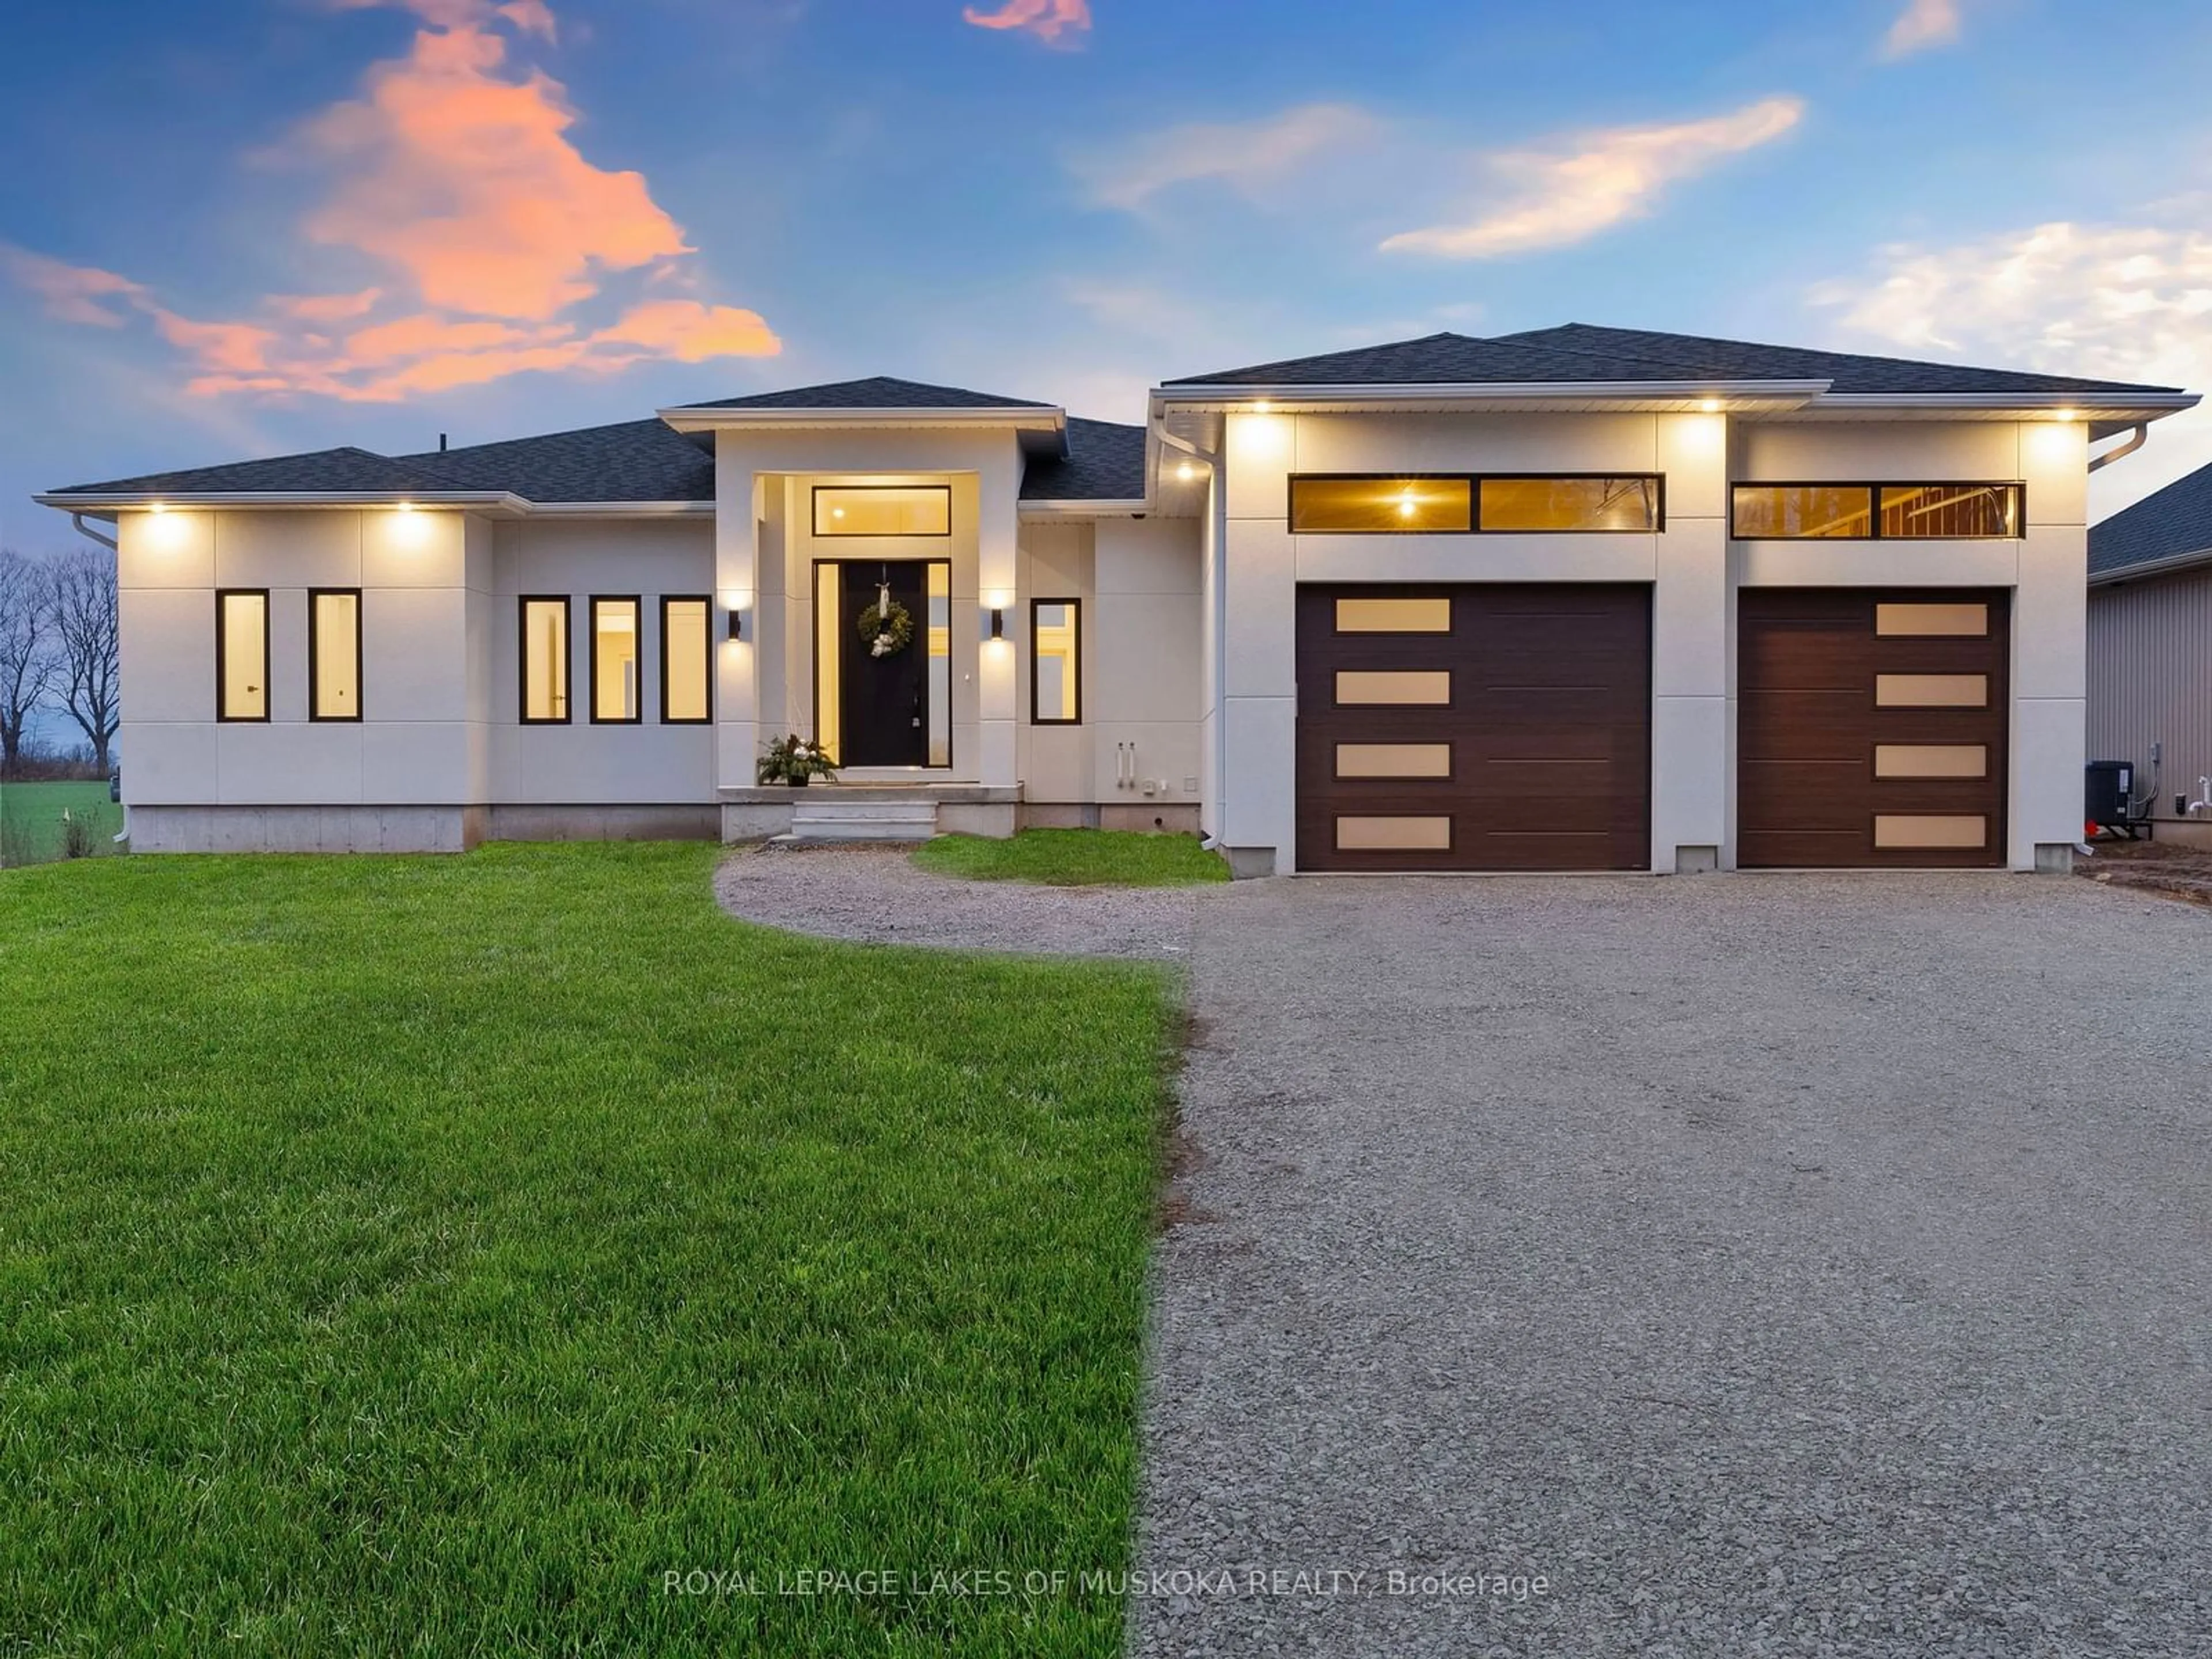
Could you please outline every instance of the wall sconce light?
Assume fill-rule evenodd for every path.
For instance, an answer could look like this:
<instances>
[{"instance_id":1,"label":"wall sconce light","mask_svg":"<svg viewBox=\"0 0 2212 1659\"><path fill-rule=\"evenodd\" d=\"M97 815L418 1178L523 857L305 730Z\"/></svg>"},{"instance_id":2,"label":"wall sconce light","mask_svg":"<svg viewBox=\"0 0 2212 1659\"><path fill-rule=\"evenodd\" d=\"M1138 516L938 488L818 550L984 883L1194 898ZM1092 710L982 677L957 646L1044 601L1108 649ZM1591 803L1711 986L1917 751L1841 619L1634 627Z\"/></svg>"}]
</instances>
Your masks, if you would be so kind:
<instances>
[{"instance_id":1,"label":"wall sconce light","mask_svg":"<svg viewBox=\"0 0 2212 1659\"><path fill-rule=\"evenodd\" d=\"M1005 611L1003 607L994 606L989 611L990 621L989 639L993 641L1003 641L1005 637Z\"/></svg>"},{"instance_id":2,"label":"wall sconce light","mask_svg":"<svg viewBox=\"0 0 2212 1659\"><path fill-rule=\"evenodd\" d=\"M744 612L739 609L733 607L727 611L726 638L729 641L740 642L744 640L743 619Z\"/></svg>"}]
</instances>

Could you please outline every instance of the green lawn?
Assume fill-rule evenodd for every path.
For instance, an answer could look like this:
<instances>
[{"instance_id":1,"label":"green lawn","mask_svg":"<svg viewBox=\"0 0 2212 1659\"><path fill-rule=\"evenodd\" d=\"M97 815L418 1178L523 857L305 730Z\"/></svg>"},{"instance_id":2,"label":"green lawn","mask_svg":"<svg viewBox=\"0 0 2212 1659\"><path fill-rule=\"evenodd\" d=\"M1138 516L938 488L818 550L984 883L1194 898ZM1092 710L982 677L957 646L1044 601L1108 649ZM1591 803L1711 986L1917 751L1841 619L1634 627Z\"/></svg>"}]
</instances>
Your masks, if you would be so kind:
<instances>
[{"instance_id":1,"label":"green lawn","mask_svg":"<svg viewBox=\"0 0 2212 1659\"><path fill-rule=\"evenodd\" d=\"M122 828L122 808L110 799L107 782L0 782L0 866L45 862L63 857L64 830L63 815L65 810L88 824L93 851L102 854L117 850L110 838Z\"/></svg>"},{"instance_id":2,"label":"green lawn","mask_svg":"<svg viewBox=\"0 0 2212 1659\"><path fill-rule=\"evenodd\" d=\"M1227 864L1192 836L1086 830L1037 829L1022 831L1008 840L947 835L923 844L913 855L916 865L936 872L969 879L1016 880L1056 885L1106 884L1146 886L1197 884L1229 879Z\"/></svg>"},{"instance_id":3,"label":"green lawn","mask_svg":"<svg viewBox=\"0 0 2212 1659\"><path fill-rule=\"evenodd\" d=\"M0 1653L93 1655L1099 1655L1118 1650L1124 1609L1110 1594L1030 1593L1024 1574L1118 1571L1127 1558L1145 1273L1174 983L1158 969L841 946L742 927L712 907L707 847L491 848L463 858L118 858L0 874ZM786 1595L805 1571L1010 1573L1011 1594ZM669 1594L668 1574L749 1574L756 1593Z\"/></svg>"}]
</instances>

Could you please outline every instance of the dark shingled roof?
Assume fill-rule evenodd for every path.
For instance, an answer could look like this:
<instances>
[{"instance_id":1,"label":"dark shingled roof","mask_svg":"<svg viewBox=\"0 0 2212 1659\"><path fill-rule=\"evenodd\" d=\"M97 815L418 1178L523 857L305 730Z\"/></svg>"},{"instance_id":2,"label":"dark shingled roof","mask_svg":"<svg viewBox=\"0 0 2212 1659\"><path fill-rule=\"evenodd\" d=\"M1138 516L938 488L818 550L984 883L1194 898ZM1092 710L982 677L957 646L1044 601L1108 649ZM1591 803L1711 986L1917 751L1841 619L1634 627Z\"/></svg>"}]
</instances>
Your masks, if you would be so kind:
<instances>
[{"instance_id":1,"label":"dark shingled roof","mask_svg":"<svg viewBox=\"0 0 2212 1659\"><path fill-rule=\"evenodd\" d=\"M714 463L712 450L654 418L395 458L398 464L439 480L438 488L456 490L505 490L538 502L708 501L714 498Z\"/></svg>"},{"instance_id":2,"label":"dark shingled roof","mask_svg":"<svg viewBox=\"0 0 2212 1659\"><path fill-rule=\"evenodd\" d=\"M336 493L426 490L441 487L392 459L352 446L299 454L185 470L68 487L54 494L108 494Z\"/></svg>"},{"instance_id":3,"label":"dark shingled roof","mask_svg":"<svg viewBox=\"0 0 2212 1659\"><path fill-rule=\"evenodd\" d=\"M2088 532L2088 571L2095 575L2212 549L2212 466L2206 466L2183 477L2094 526Z\"/></svg>"},{"instance_id":4,"label":"dark shingled roof","mask_svg":"<svg viewBox=\"0 0 2212 1659\"><path fill-rule=\"evenodd\" d=\"M969 408L1052 409L1054 404L887 377L872 377L682 406L691 409L825 410L890 409L903 410Z\"/></svg>"},{"instance_id":5,"label":"dark shingled roof","mask_svg":"<svg viewBox=\"0 0 2212 1659\"><path fill-rule=\"evenodd\" d=\"M1485 339L1447 332L1368 348L1221 371L1166 382L1170 386L1475 384L1822 380L1837 393L1972 392L2046 394L2172 392L2175 388L2154 387L1573 324Z\"/></svg>"},{"instance_id":6,"label":"dark shingled roof","mask_svg":"<svg viewBox=\"0 0 2212 1659\"><path fill-rule=\"evenodd\" d=\"M1030 458L1023 479L1019 497L1025 501L1060 501L1140 500L1146 495L1146 428L1073 417L1066 422L1066 459Z\"/></svg>"}]
</instances>

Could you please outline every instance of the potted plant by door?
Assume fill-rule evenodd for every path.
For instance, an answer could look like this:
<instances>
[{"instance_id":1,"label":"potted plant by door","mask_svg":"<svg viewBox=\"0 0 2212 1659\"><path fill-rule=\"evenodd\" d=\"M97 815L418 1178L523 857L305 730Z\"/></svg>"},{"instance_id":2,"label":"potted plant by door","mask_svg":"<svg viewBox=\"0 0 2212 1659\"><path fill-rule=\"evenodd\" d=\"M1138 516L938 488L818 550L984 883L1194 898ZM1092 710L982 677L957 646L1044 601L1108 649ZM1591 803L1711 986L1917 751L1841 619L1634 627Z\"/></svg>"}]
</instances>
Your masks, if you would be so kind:
<instances>
[{"instance_id":1,"label":"potted plant by door","mask_svg":"<svg viewBox=\"0 0 2212 1659\"><path fill-rule=\"evenodd\" d=\"M815 776L834 781L835 770L823 746L793 733L769 744L757 766L757 781L763 785L781 784L794 787L806 787Z\"/></svg>"}]
</instances>

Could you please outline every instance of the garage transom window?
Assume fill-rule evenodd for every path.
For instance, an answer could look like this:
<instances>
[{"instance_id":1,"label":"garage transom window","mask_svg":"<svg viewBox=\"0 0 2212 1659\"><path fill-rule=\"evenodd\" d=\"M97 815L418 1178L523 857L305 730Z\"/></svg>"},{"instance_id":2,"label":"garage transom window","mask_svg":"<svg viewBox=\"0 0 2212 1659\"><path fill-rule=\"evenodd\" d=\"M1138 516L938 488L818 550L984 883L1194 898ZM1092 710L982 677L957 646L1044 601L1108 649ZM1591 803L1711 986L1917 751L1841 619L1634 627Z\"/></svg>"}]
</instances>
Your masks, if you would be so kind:
<instances>
[{"instance_id":1,"label":"garage transom window","mask_svg":"<svg viewBox=\"0 0 2212 1659\"><path fill-rule=\"evenodd\" d=\"M2023 486L2016 483L1816 483L1740 484L1733 487L1733 536L1740 539L1939 539L2016 538L2023 534Z\"/></svg>"},{"instance_id":2,"label":"garage transom window","mask_svg":"<svg viewBox=\"0 0 2212 1659\"><path fill-rule=\"evenodd\" d=\"M1658 475L1299 475L1290 478L1289 527L1299 533L1567 533L1596 532L1650 532L1663 528L1663 478Z\"/></svg>"}]
</instances>

